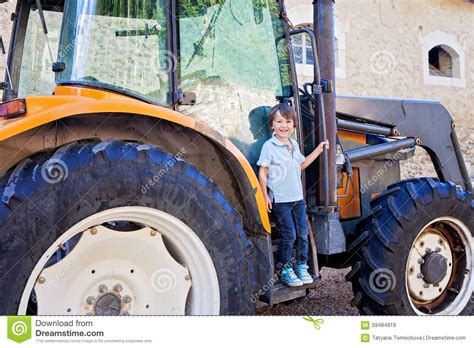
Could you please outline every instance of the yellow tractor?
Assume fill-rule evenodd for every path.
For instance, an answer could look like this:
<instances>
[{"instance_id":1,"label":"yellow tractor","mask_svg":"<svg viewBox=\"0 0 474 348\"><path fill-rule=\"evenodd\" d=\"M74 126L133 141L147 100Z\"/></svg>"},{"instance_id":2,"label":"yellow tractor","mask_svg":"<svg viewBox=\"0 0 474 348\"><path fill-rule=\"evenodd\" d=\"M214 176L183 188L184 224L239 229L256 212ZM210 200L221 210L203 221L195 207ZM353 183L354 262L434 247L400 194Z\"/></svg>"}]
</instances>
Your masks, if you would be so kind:
<instances>
[{"instance_id":1,"label":"yellow tractor","mask_svg":"<svg viewBox=\"0 0 474 348\"><path fill-rule=\"evenodd\" d=\"M300 297L320 283L319 267L353 267L348 276L354 287L354 304L365 314L472 314L474 204L471 187L450 114L440 103L426 101L337 96L334 80L334 3L330 0L314 0L314 29L292 29L282 1L253 0L18 0L13 20L0 115L0 314L83 315L255 314L257 304L272 304ZM273 258L279 236L266 209L256 175L256 164L262 145L270 136L266 123L270 106L289 102L297 111L300 125L295 136L305 154L324 139L333 144L307 171L303 179L311 229L311 268L314 283L288 289L278 281L279 270ZM429 151L439 178L416 178L400 181L399 162L412 156L418 145ZM313 83L298 85L292 41L296 35L305 36L315 59Z\"/></svg>"}]
</instances>

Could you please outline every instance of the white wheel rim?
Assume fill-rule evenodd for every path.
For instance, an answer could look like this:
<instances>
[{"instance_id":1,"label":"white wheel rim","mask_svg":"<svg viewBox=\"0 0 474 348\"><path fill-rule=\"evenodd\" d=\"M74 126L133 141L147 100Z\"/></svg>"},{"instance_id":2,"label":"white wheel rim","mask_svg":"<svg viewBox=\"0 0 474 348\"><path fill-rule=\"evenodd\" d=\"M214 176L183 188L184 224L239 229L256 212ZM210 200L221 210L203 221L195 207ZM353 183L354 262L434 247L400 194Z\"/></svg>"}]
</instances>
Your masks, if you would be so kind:
<instances>
[{"instance_id":1,"label":"white wheel rim","mask_svg":"<svg viewBox=\"0 0 474 348\"><path fill-rule=\"evenodd\" d=\"M186 225L178 219L164 212L150 208L134 206L115 208L97 213L77 223L58 238L42 256L34 268L28 280L21 299L18 314L26 314L31 291L35 289L39 315L83 315L87 314L148 315L180 315L184 314L197 315L219 315L220 301L217 273L211 258L205 246L196 234ZM70 253L60 261L46 268L46 263L62 244L81 233L83 234ZM112 221L127 221L143 225L142 229L130 232L118 232L100 225ZM112 307L117 310L109 311Z\"/></svg>"},{"instance_id":2,"label":"white wheel rim","mask_svg":"<svg viewBox=\"0 0 474 348\"><path fill-rule=\"evenodd\" d=\"M474 265L473 241L472 234L465 224L459 220L452 217L445 216L433 220L424 226L413 242L407 259L405 276L406 290L411 305L416 314L421 315L428 314L418 309L425 304L429 305L434 302L442 296L447 291L454 292L456 295L452 301L440 310L432 313L438 315L457 315L462 311L469 301L474 288L473 263ZM429 250L438 252L445 257L447 264L447 270L446 275L442 281L435 285L425 282L421 277L421 261L431 251ZM456 250L455 247L460 247L464 250L465 266L463 270L455 271L453 267L457 260L453 258L453 254ZM441 223L450 230L449 232L456 235L452 238L457 238L461 245L452 246L447 237L434 227L437 223ZM449 286L453 277L457 276L460 271L463 271L463 278L459 290Z\"/></svg>"}]
</instances>

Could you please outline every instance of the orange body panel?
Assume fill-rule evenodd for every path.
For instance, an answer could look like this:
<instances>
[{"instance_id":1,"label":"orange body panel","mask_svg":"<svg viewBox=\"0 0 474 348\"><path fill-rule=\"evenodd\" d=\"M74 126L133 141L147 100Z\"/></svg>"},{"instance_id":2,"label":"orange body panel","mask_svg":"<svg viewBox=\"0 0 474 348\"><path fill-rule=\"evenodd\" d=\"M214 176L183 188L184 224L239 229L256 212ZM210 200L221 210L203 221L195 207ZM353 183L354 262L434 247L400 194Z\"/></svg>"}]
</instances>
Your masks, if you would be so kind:
<instances>
[{"instance_id":1,"label":"orange body panel","mask_svg":"<svg viewBox=\"0 0 474 348\"><path fill-rule=\"evenodd\" d=\"M149 104L130 98L104 91L73 87L58 87L53 96L26 97L27 114L23 117L17 118L0 122L0 141L7 139L28 130L51 122L69 116L81 114L104 113L108 114L113 113L128 113L145 115L164 119L191 128L195 128L195 120L167 108Z\"/></svg>"},{"instance_id":2,"label":"orange body panel","mask_svg":"<svg viewBox=\"0 0 474 348\"><path fill-rule=\"evenodd\" d=\"M340 138L364 144L366 144L366 135L361 133L339 130L337 134L338 134L339 138Z\"/></svg>"},{"instance_id":3,"label":"orange body panel","mask_svg":"<svg viewBox=\"0 0 474 348\"><path fill-rule=\"evenodd\" d=\"M0 121L0 141L4 140L39 126L67 117L82 114L102 114L123 113L136 114L163 119L193 129L223 146L237 159L244 170L252 187L256 190L255 197L263 227L266 231L270 233L270 224L268 214L265 207L263 195L255 173L245 157L231 142L222 135L206 125L180 113L164 107L145 103L133 98L109 92L87 88L68 86L58 86L53 96L26 97L27 114L22 117Z\"/></svg>"},{"instance_id":4,"label":"orange body panel","mask_svg":"<svg viewBox=\"0 0 474 348\"><path fill-rule=\"evenodd\" d=\"M338 190L338 196L344 195L346 191L347 185L349 185L348 192L346 197L338 197L338 205L340 209L340 218L343 219L359 218L361 214L359 184L359 168L353 168L353 173L352 182L348 180L347 174L343 172L343 187ZM366 135L362 133L338 130L338 134L339 138L366 145Z\"/></svg>"},{"instance_id":5,"label":"orange body panel","mask_svg":"<svg viewBox=\"0 0 474 348\"><path fill-rule=\"evenodd\" d=\"M348 180L348 177L346 173L343 173L343 187L338 189L338 195L344 195L346 191L347 185L349 185L346 197L338 197L338 205L340 209L340 219L346 219L357 218L361 216L360 198L359 185L359 168L353 168L353 174L352 181Z\"/></svg>"}]
</instances>

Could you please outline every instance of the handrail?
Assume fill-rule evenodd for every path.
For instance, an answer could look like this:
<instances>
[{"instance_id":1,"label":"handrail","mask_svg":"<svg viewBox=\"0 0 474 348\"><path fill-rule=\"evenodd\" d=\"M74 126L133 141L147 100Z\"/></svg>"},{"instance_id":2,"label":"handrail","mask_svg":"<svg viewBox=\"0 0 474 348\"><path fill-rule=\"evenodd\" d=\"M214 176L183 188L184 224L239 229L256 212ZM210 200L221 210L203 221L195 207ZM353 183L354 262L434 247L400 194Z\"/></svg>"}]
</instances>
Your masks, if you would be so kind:
<instances>
[{"instance_id":1,"label":"handrail","mask_svg":"<svg viewBox=\"0 0 474 348\"><path fill-rule=\"evenodd\" d=\"M315 84L319 84L321 80L319 61L317 50L316 39L313 31L308 28L304 28L289 31L290 36L296 35L304 33L310 36L313 53L314 59L313 69L314 79ZM311 96L308 92L303 93L312 101L314 106L318 108L320 126L321 128L321 137L323 141L327 141L327 137L325 117L325 112L322 93L314 93L313 89ZM323 178L324 200L323 204L326 211L329 206L329 181L328 158L328 149L324 146L322 155L323 173ZM317 101L313 98L317 95ZM335 147L335 144L331 145Z\"/></svg>"}]
</instances>

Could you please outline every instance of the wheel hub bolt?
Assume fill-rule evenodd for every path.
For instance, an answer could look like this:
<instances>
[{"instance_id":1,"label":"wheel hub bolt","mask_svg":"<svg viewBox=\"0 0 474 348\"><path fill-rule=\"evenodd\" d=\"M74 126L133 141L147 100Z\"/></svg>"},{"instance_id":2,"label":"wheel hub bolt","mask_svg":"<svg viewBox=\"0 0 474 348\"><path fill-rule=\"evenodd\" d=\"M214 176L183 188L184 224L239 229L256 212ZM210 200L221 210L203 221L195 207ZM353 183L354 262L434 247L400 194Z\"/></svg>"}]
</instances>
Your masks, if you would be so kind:
<instances>
[{"instance_id":1,"label":"wheel hub bolt","mask_svg":"<svg viewBox=\"0 0 474 348\"><path fill-rule=\"evenodd\" d=\"M425 259L419 258L418 261L419 264L424 264L425 261L423 260Z\"/></svg>"},{"instance_id":2,"label":"wheel hub bolt","mask_svg":"<svg viewBox=\"0 0 474 348\"><path fill-rule=\"evenodd\" d=\"M115 284L113 288L114 291L118 293L122 291L123 289L121 285L122 284L117 283L119 284Z\"/></svg>"},{"instance_id":3,"label":"wheel hub bolt","mask_svg":"<svg viewBox=\"0 0 474 348\"><path fill-rule=\"evenodd\" d=\"M435 252L441 252L441 248L440 247L436 247L435 250Z\"/></svg>"},{"instance_id":4,"label":"wheel hub bolt","mask_svg":"<svg viewBox=\"0 0 474 348\"><path fill-rule=\"evenodd\" d=\"M433 284L434 287L439 287L439 283L434 283L436 284Z\"/></svg>"},{"instance_id":5,"label":"wheel hub bolt","mask_svg":"<svg viewBox=\"0 0 474 348\"><path fill-rule=\"evenodd\" d=\"M127 311L124 312L120 315L125 316L130 316L130 313Z\"/></svg>"},{"instance_id":6,"label":"wheel hub bolt","mask_svg":"<svg viewBox=\"0 0 474 348\"><path fill-rule=\"evenodd\" d=\"M96 300L94 296L89 296L86 301L88 303L86 304L93 305L95 303L95 299Z\"/></svg>"},{"instance_id":7,"label":"wheel hub bolt","mask_svg":"<svg viewBox=\"0 0 474 348\"><path fill-rule=\"evenodd\" d=\"M426 248L425 250L426 254L432 253L430 252L432 251L431 248Z\"/></svg>"},{"instance_id":8,"label":"wheel hub bolt","mask_svg":"<svg viewBox=\"0 0 474 348\"><path fill-rule=\"evenodd\" d=\"M425 288L429 288L430 285L428 283L424 283L423 286Z\"/></svg>"},{"instance_id":9,"label":"wheel hub bolt","mask_svg":"<svg viewBox=\"0 0 474 348\"><path fill-rule=\"evenodd\" d=\"M190 279L191 281L191 277L189 274L185 276L185 280L189 281Z\"/></svg>"},{"instance_id":10,"label":"wheel hub bolt","mask_svg":"<svg viewBox=\"0 0 474 348\"><path fill-rule=\"evenodd\" d=\"M124 303L129 303L133 300L132 299L129 295L125 295L122 300Z\"/></svg>"},{"instance_id":11,"label":"wheel hub bolt","mask_svg":"<svg viewBox=\"0 0 474 348\"><path fill-rule=\"evenodd\" d=\"M417 278L422 279L424 278L422 277L424 277L422 273L418 273L417 276Z\"/></svg>"},{"instance_id":12,"label":"wheel hub bolt","mask_svg":"<svg viewBox=\"0 0 474 348\"><path fill-rule=\"evenodd\" d=\"M100 293L104 293L108 291L108 287L104 284L101 284L98 289Z\"/></svg>"}]
</instances>

